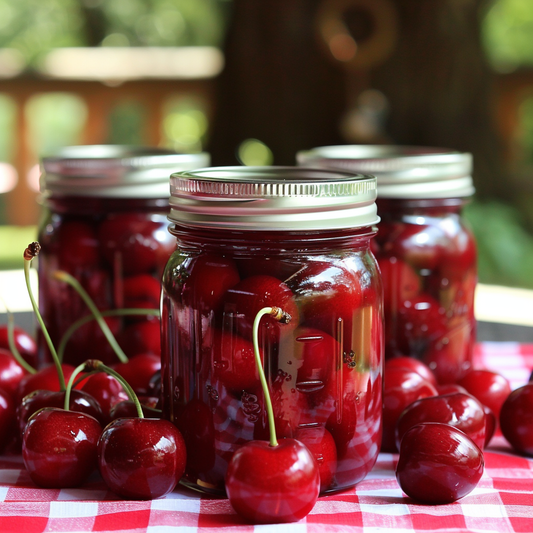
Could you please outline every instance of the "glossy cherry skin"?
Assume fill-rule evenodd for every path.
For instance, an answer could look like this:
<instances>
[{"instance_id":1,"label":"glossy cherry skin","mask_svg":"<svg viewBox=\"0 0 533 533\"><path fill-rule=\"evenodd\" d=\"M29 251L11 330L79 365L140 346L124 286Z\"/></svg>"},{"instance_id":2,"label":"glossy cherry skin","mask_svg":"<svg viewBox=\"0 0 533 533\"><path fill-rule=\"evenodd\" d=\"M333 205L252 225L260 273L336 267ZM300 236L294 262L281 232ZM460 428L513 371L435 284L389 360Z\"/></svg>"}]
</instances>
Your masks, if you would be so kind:
<instances>
[{"instance_id":1,"label":"glossy cherry skin","mask_svg":"<svg viewBox=\"0 0 533 533\"><path fill-rule=\"evenodd\" d=\"M173 491L184 472L186 463L186 450L183 438L177 428L168 421L160 419L138 418L122 418L112 421L103 431L98 442L98 463L100 472L108 487L119 496L128 499L146 500L160 498Z\"/></svg>"},{"instance_id":2,"label":"glossy cherry skin","mask_svg":"<svg viewBox=\"0 0 533 533\"><path fill-rule=\"evenodd\" d=\"M396 368L392 367L387 370L384 374L383 411L383 430L381 451L386 452L397 452L395 434L397 421L404 409L415 401L424 398L437 395L436 388L416 372L400 367Z\"/></svg>"},{"instance_id":3,"label":"glossy cherry skin","mask_svg":"<svg viewBox=\"0 0 533 533\"><path fill-rule=\"evenodd\" d=\"M464 388L493 412L498 420L500 411L502 405L512 391L509 381L499 373L484 369L472 369L456 383Z\"/></svg>"},{"instance_id":4,"label":"glossy cherry skin","mask_svg":"<svg viewBox=\"0 0 533 533\"><path fill-rule=\"evenodd\" d=\"M135 404L132 400L124 400L115 404L110 411L110 419L115 420L121 418L133 418L138 416ZM154 397L150 401L150 405L146 405L139 397L143 414L145 418L161 418L161 412L152 406L158 401Z\"/></svg>"},{"instance_id":5,"label":"glossy cherry skin","mask_svg":"<svg viewBox=\"0 0 533 533\"><path fill-rule=\"evenodd\" d=\"M0 388L0 453L2 453L7 445L16 438L17 434L16 429L16 408L15 401L11 394L5 391Z\"/></svg>"},{"instance_id":6,"label":"glossy cherry skin","mask_svg":"<svg viewBox=\"0 0 533 533\"><path fill-rule=\"evenodd\" d=\"M398 356L386 360L385 365L385 371L392 367L409 369L419 374L438 389L437 381L433 372L428 365L416 358L408 356Z\"/></svg>"},{"instance_id":7,"label":"glossy cherry skin","mask_svg":"<svg viewBox=\"0 0 533 533\"><path fill-rule=\"evenodd\" d=\"M423 422L437 422L452 425L467 434L476 444L482 450L486 439L486 419L483 407L475 398L468 394L458 393L453 393L447 395L428 397L412 403L403 411L398 420L396 427L396 444L399 450L402 438L411 427Z\"/></svg>"},{"instance_id":8,"label":"glossy cherry skin","mask_svg":"<svg viewBox=\"0 0 533 533\"><path fill-rule=\"evenodd\" d=\"M124 378L137 394L144 395L148 393L150 386L150 381L156 372L160 371L161 367L161 356L150 353L138 354L130 358L128 362L115 365L115 370Z\"/></svg>"},{"instance_id":9,"label":"glossy cherry skin","mask_svg":"<svg viewBox=\"0 0 533 533\"><path fill-rule=\"evenodd\" d=\"M447 424L427 422L414 426L405 434L401 444L396 471L396 478L403 492L417 502L434 505L451 503L469 494L477 485L484 471L484 460L482 451L468 436L458 429Z\"/></svg>"},{"instance_id":10,"label":"glossy cherry skin","mask_svg":"<svg viewBox=\"0 0 533 533\"><path fill-rule=\"evenodd\" d=\"M0 348L0 388L12 395L14 397L16 397L16 393L20 382L27 373L27 371L15 360L10 351Z\"/></svg>"},{"instance_id":11,"label":"glossy cherry skin","mask_svg":"<svg viewBox=\"0 0 533 533\"><path fill-rule=\"evenodd\" d=\"M34 414L29 420L24 432L22 446L22 455L24 463L33 482L41 487L54 488L63 488L80 486L97 467L97 445L102 429L98 421L91 416L77 412L47 407Z\"/></svg>"},{"instance_id":12,"label":"glossy cherry skin","mask_svg":"<svg viewBox=\"0 0 533 533\"><path fill-rule=\"evenodd\" d=\"M30 417L39 410L45 407L53 407L62 409L64 407L65 391L36 390L25 396L17 408L17 420L20 433L22 434ZM89 415L99 421L102 425L106 423L106 419L102 412L101 408L96 399L86 392L79 390L71 390L69 406L69 410Z\"/></svg>"},{"instance_id":13,"label":"glossy cherry skin","mask_svg":"<svg viewBox=\"0 0 533 533\"><path fill-rule=\"evenodd\" d=\"M116 378L103 372L99 372L90 376L83 384L81 390L91 395L99 404L106 424L111 421L110 412L112 407L120 401L128 400L128 396Z\"/></svg>"},{"instance_id":14,"label":"glossy cherry skin","mask_svg":"<svg viewBox=\"0 0 533 533\"><path fill-rule=\"evenodd\" d=\"M21 327L14 325L14 336L15 346L21 355L32 367L36 368L37 352L37 345L35 339ZM5 323L4 325L0 325L0 348L10 350L9 344L8 327Z\"/></svg>"},{"instance_id":15,"label":"glossy cherry skin","mask_svg":"<svg viewBox=\"0 0 533 533\"><path fill-rule=\"evenodd\" d=\"M28 374L23 377L19 383L17 391L17 395L20 400L33 391L38 390L59 391L60 389L59 379L55 365L52 364L44 367L35 374ZM73 366L66 364L61 364L66 382L74 370Z\"/></svg>"},{"instance_id":16,"label":"glossy cherry skin","mask_svg":"<svg viewBox=\"0 0 533 533\"><path fill-rule=\"evenodd\" d=\"M274 523L295 522L305 517L314 507L320 491L320 475L315 459L305 445L294 439L280 439L278 445L273 447L266 441L250 441L238 449L234 454L229 464L225 479L227 496L233 508L240 516L253 523Z\"/></svg>"},{"instance_id":17,"label":"glossy cherry skin","mask_svg":"<svg viewBox=\"0 0 533 533\"><path fill-rule=\"evenodd\" d=\"M500 416L500 427L503 435L516 451L523 454L533 456L533 382L530 382L525 385L516 389L510 394L501 407Z\"/></svg>"}]
</instances>

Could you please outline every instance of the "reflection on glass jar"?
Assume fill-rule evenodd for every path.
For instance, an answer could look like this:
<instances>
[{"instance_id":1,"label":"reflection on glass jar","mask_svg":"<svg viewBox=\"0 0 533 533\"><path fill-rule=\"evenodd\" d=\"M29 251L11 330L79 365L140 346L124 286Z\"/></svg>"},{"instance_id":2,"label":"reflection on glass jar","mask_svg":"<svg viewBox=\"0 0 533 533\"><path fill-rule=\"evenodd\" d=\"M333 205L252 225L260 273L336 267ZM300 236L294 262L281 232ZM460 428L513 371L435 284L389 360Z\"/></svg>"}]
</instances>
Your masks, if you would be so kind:
<instances>
[{"instance_id":1,"label":"reflection on glass jar","mask_svg":"<svg viewBox=\"0 0 533 533\"><path fill-rule=\"evenodd\" d=\"M431 367L440 383L456 382L470 367L475 336L474 295L477 279L477 258L474 238L461 216L462 207L473 193L471 174L471 155L432 148L381 146L336 146L319 148L298 154L299 164L373 173L378 177L378 210L381 220L373 248L383 277L385 322L385 353L387 358L406 355L418 358Z\"/></svg>"},{"instance_id":2,"label":"reflection on glass jar","mask_svg":"<svg viewBox=\"0 0 533 533\"><path fill-rule=\"evenodd\" d=\"M364 478L376 461L381 439L381 398L383 334L381 278L370 246L376 221L375 178L326 171L312 172L295 168L263 167L219 168L174 174L171 180L171 232L179 243L163 274L162 318L162 401L164 414L178 426L187 442L188 462L184 483L206 492L223 493L226 468L234 451L246 441L269 438L264 399L254 358L252 325L257 312L265 306L279 306L292 317L287 325L268 317L262 319L258 332L258 342L273 403L277 438L296 437L307 445L320 463L322 493L349 488Z\"/></svg>"},{"instance_id":3,"label":"reflection on glass jar","mask_svg":"<svg viewBox=\"0 0 533 533\"><path fill-rule=\"evenodd\" d=\"M103 314L112 313L104 319L126 355L131 356L141 353L160 354L160 323L158 314L161 289L160 281L163 268L175 248L175 241L168 233L168 177L173 171L209 164L207 154L178 154L165 150L108 145L67 147L54 155L43 158L41 184L45 208L38 235L42 250L39 256L39 306L52 340L62 354L64 363L76 365L90 358L98 358L107 363L115 363L119 360L94 319L83 323L84 317L90 316L89 308L74 288L54 276L57 271L65 271L77 280ZM114 310L125 309L152 309L153 315L113 315ZM48 347L39 334L39 356L41 364L49 360Z\"/></svg>"}]
</instances>

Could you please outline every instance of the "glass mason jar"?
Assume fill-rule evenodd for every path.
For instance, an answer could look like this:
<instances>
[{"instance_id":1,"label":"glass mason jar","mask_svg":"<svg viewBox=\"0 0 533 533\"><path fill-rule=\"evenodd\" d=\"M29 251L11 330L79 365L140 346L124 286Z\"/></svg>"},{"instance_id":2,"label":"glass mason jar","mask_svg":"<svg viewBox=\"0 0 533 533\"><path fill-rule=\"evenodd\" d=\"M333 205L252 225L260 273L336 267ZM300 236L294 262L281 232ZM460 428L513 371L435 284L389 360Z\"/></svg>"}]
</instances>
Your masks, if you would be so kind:
<instances>
[{"instance_id":1,"label":"glass mason jar","mask_svg":"<svg viewBox=\"0 0 533 533\"><path fill-rule=\"evenodd\" d=\"M369 246L377 224L375 178L347 173L301 169L294 167L220 167L173 174L171 178L170 232L177 238L177 248L163 273L162 308L162 406L164 414L180 428L186 442L188 458L184 482L191 487L210 493L223 493L226 468L234 451L246 441L270 438L263 395L253 354L253 321L258 311L265 306L279 306L293 318L284 325L267 316L259 324L258 341L274 409L277 437L299 438L315 453L321 469L321 492L337 491L351 486L363 479L375 463L381 443L382 383L382 287L378 268Z\"/></svg>"},{"instance_id":2,"label":"glass mason jar","mask_svg":"<svg viewBox=\"0 0 533 533\"><path fill-rule=\"evenodd\" d=\"M474 192L471 175L472 155L438 148L358 145L323 147L297 154L299 165L348 170L355 172L369 172L377 176L378 188L378 212L381 218L373 249L381 269L384 290L385 330L385 358L405 355L415 357L428 364L440 383L456 382L471 367L476 328L474 312L474 296L477 279L477 257L474 237L462 218L462 209Z\"/></svg>"},{"instance_id":3,"label":"glass mason jar","mask_svg":"<svg viewBox=\"0 0 533 533\"><path fill-rule=\"evenodd\" d=\"M168 220L169 177L171 172L209 165L208 154L178 154L164 149L108 145L68 146L55 154L42 159L41 191L44 210L38 231L38 239L42 247L38 260L39 296L40 310L55 347L63 353L63 362L76 365L90 358L98 358L107 363L117 363L118 359L94 319L80 326L70 335L69 327L90 313L89 308L73 288L55 277L56 271L66 271L80 283L102 313L124 308L140 308L159 309L162 270L175 247L175 241L167 232ZM106 322L127 356L143 353L160 354L160 320L154 315L106 316ZM39 359L41 365L51 359L42 335L38 333Z\"/></svg>"}]
</instances>

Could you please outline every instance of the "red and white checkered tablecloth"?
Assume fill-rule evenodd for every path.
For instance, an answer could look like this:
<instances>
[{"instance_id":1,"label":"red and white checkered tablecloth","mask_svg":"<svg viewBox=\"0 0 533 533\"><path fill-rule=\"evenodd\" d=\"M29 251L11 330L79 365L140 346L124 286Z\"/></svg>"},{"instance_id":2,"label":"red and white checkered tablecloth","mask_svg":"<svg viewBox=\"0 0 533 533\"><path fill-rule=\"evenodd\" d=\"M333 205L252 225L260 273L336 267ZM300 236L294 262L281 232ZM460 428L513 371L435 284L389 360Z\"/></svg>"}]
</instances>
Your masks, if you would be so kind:
<instances>
[{"instance_id":1,"label":"red and white checkered tablecloth","mask_svg":"<svg viewBox=\"0 0 533 533\"><path fill-rule=\"evenodd\" d=\"M438 506L419 505L405 496L396 482L394 471L396 455L382 453L370 475L353 489L338 494L321 497L310 514L303 520L295 524L253 526L245 523L233 512L227 500L206 497L180 487L164 499L144 502L119 500L109 491L97 475L81 488L64 490L41 489L33 485L19 457L0 457L0 533L78 532L187 533L222 531L245 533L256 531L263 533L309 533L339 532L370 533L393 530L397 533L448 532L452 533L467 532L533 532L533 458L520 457L513 453L502 437L496 437L485 453L485 472L476 489L468 496L453 504ZM484 343L476 346L475 365L495 370L507 376L515 389L526 382L533 367L533 345L521 345L514 343Z\"/></svg>"}]
</instances>

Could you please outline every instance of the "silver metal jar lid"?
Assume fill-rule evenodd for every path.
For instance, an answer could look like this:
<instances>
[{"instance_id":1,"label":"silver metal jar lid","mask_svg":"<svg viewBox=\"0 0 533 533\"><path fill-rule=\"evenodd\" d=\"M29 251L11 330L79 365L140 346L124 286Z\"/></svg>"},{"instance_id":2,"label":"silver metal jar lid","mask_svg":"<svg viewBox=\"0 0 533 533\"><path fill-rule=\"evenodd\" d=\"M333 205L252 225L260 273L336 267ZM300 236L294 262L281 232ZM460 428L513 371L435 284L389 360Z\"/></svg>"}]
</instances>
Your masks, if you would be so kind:
<instances>
[{"instance_id":1,"label":"silver metal jar lid","mask_svg":"<svg viewBox=\"0 0 533 533\"><path fill-rule=\"evenodd\" d=\"M40 189L44 196L72 196L126 198L169 198L169 175L174 172L202 167L210 164L210 156L206 153L185 154L157 148L120 145L83 145L66 147L51 155L41 158L41 168Z\"/></svg>"},{"instance_id":2,"label":"silver metal jar lid","mask_svg":"<svg viewBox=\"0 0 533 533\"><path fill-rule=\"evenodd\" d=\"M196 227L248 230L312 230L354 228L370 226L379 222L376 205L376 178L371 176L328 170L273 166L267 167L236 166L206 168L172 174L170 181L171 196L169 220L176 223Z\"/></svg>"},{"instance_id":3,"label":"silver metal jar lid","mask_svg":"<svg viewBox=\"0 0 533 533\"><path fill-rule=\"evenodd\" d=\"M297 153L297 161L300 166L332 169L373 174L377 179L379 197L410 199L468 197L475 193L471 175L472 169L472 155L440 148L408 146L380 145L340 145L319 147Z\"/></svg>"}]
</instances>

